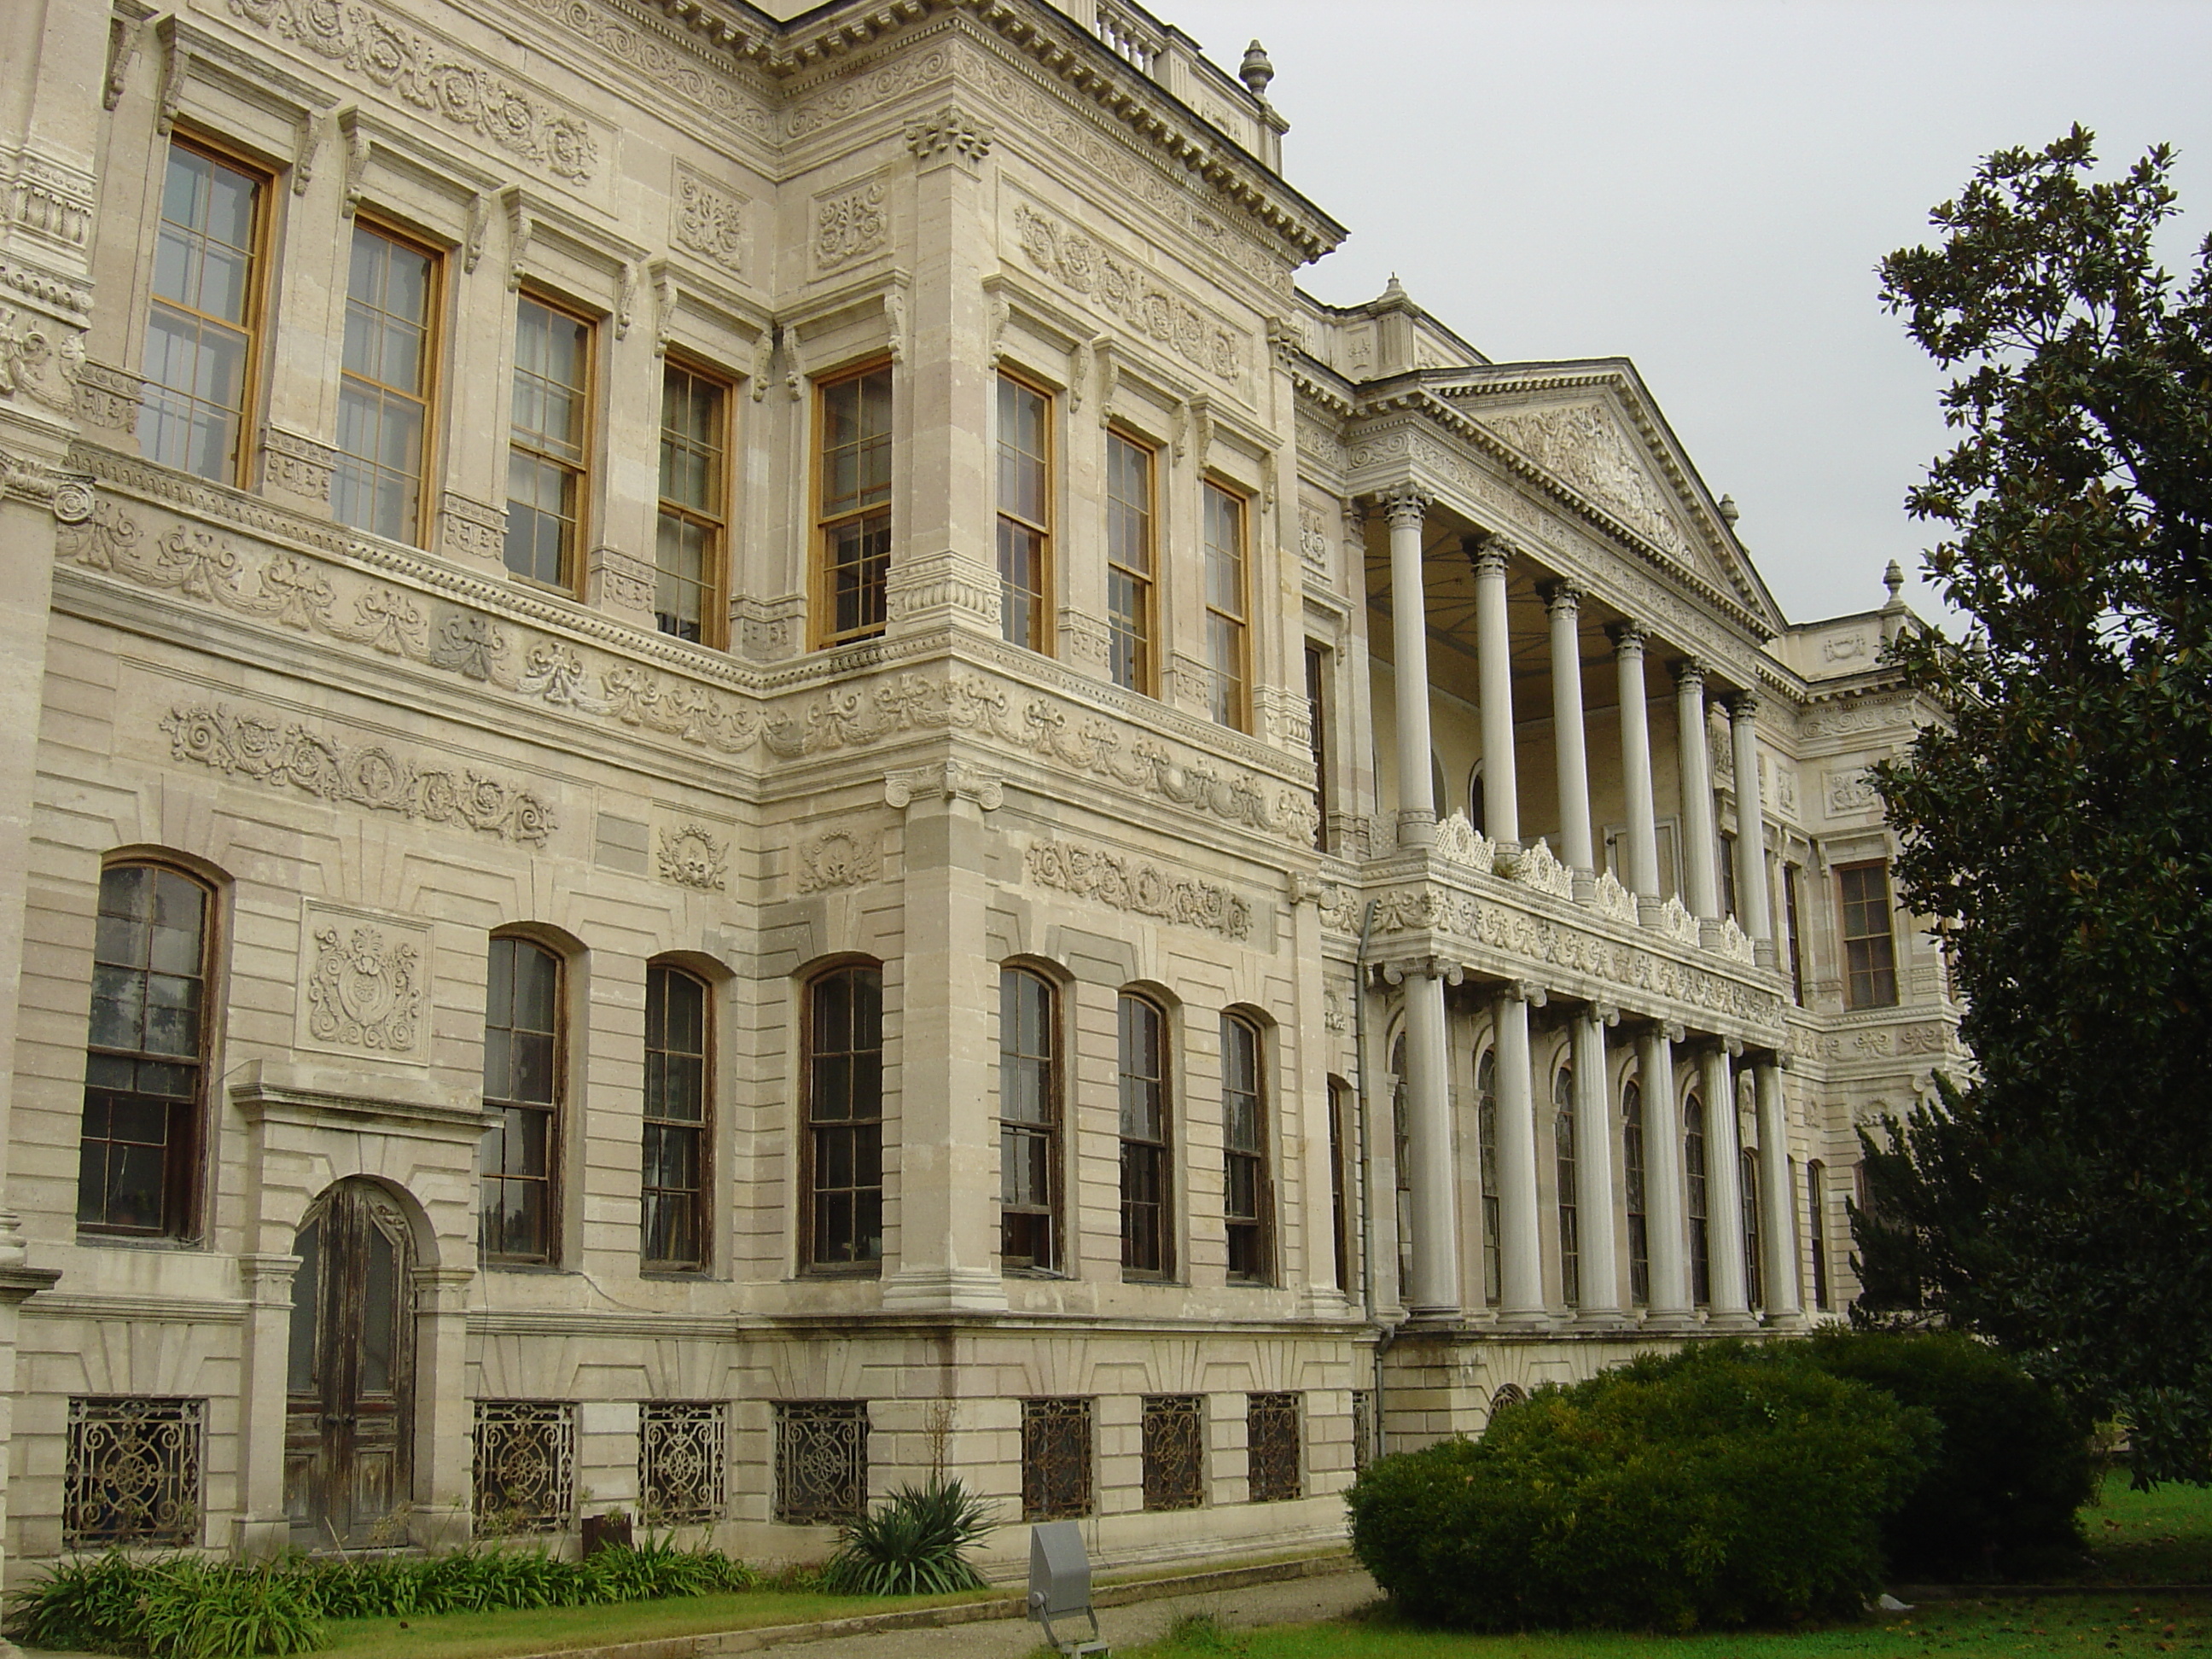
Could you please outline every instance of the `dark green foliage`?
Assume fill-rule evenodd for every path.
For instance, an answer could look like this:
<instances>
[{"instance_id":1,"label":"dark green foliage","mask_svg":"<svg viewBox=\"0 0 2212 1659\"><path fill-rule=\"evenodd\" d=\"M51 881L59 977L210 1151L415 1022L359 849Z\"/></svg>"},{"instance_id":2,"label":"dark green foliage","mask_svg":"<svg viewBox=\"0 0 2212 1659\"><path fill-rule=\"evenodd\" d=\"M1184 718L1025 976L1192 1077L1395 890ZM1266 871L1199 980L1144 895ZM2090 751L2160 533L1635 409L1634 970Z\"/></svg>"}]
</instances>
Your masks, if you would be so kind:
<instances>
[{"instance_id":1,"label":"dark green foliage","mask_svg":"<svg viewBox=\"0 0 2212 1659\"><path fill-rule=\"evenodd\" d=\"M1423 1622L1485 1631L1601 1626L1684 1632L1856 1614L1881 1583L1881 1519L1903 1502L1922 1470L1934 1423L1875 1390L1764 1351L1729 1344L1633 1363L1567 1389L1551 1386L1498 1412L1480 1442L1453 1441L1372 1463L1349 1493L1354 1553L1407 1616Z\"/></svg>"},{"instance_id":2,"label":"dark green foliage","mask_svg":"<svg viewBox=\"0 0 2212 1659\"><path fill-rule=\"evenodd\" d=\"M2178 210L2163 145L2109 182L2095 180L2093 136L2078 128L2040 151L1999 151L1933 217L1943 242L1893 253L1881 266L1884 300L1937 362L1959 371L1942 403L1961 440L1908 498L1911 511L1942 528L1929 563L1947 599L1975 617L1987 648L1963 653L1932 635L1906 635L1893 656L1913 685L1952 717L1881 773L1905 902L1949 934L1978 1077L1903 1126L1892 1156L1869 1165L1872 1214L1854 1218L1862 1276L1884 1299L1990 1336L2087 1413L2126 1421L2136 1479L2212 1480L2212 243L2179 282L2158 265L2154 240Z\"/></svg>"},{"instance_id":3,"label":"dark green foliage","mask_svg":"<svg viewBox=\"0 0 2212 1659\"><path fill-rule=\"evenodd\" d=\"M13 1630L32 1645L175 1659L227 1659L227 1655L282 1655L308 1651L322 1643L319 1620L628 1602L756 1588L761 1577L744 1564L709 1550L682 1550L665 1539L604 1549L580 1564L536 1551L466 1549L433 1558L368 1558L332 1562L293 1558L261 1568L176 1555L136 1562L120 1552L56 1566L15 1598Z\"/></svg>"},{"instance_id":4,"label":"dark green foliage","mask_svg":"<svg viewBox=\"0 0 2212 1659\"><path fill-rule=\"evenodd\" d=\"M944 1593L983 1588L985 1582L963 1554L965 1548L982 1538L995 1524L987 1501L967 1492L960 1480L936 1477L923 1487L904 1486L862 1519L842 1528L839 1549L822 1571L822 1587L831 1593L880 1595Z\"/></svg>"},{"instance_id":5,"label":"dark green foliage","mask_svg":"<svg viewBox=\"0 0 2212 1659\"><path fill-rule=\"evenodd\" d=\"M2087 1425L2062 1400L1994 1346L1956 1332L1905 1334L1826 1331L1790 1350L1825 1372L1884 1390L1906 1407L1923 1408L1941 1425L1941 1437L1927 1470L1882 1528L1890 1577L1922 1582L1984 1581L2001 1577L2057 1577L2078 1569L2085 1547L2076 1513L2093 1496L2096 1484Z\"/></svg>"}]
</instances>

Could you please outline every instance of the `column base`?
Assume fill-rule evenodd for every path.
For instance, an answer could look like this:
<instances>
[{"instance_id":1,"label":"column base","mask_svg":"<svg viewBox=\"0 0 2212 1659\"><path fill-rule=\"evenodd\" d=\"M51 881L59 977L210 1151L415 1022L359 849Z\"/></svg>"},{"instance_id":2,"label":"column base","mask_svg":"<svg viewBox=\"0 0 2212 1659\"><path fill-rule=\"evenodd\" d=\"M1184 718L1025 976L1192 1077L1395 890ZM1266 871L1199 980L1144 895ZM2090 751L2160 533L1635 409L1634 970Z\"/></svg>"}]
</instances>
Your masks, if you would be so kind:
<instances>
[{"instance_id":1,"label":"column base","mask_svg":"<svg viewBox=\"0 0 2212 1659\"><path fill-rule=\"evenodd\" d=\"M925 1267L900 1272L884 1282L882 1304L885 1311L927 1312L1004 1312L1006 1304L1004 1280L1000 1274L987 1270Z\"/></svg>"},{"instance_id":2,"label":"column base","mask_svg":"<svg viewBox=\"0 0 2212 1659\"><path fill-rule=\"evenodd\" d=\"M1647 1310L1639 1328L1648 1334L1671 1335L1692 1334L1702 1328L1694 1310Z\"/></svg>"},{"instance_id":3,"label":"column base","mask_svg":"<svg viewBox=\"0 0 2212 1659\"><path fill-rule=\"evenodd\" d=\"M236 1559L251 1563L264 1561L283 1554L291 1544L291 1526L289 1517L242 1516L234 1521L233 1551Z\"/></svg>"},{"instance_id":4,"label":"column base","mask_svg":"<svg viewBox=\"0 0 2212 1659\"><path fill-rule=\"evenodd\" d=\"M1755 939L1753 942L1755 965L1763 969L1773 971L1778 967L1778 957L1775 941L1766 939Z\"/></svg>"},{"instance_id":5,"label":"column base","mask_svg":"<svg viewBox=\"0 0 2212 1659\"><path fill-rule=\"evenodd\" d=\"M1636 1328L1636 1322L1631 1316L1620 1310L1583 1310L1577 1311L1571 1322L1571 1328L1577 1331L1606 1334L1624 1332Z\"/></svg>"},{"instance_id":6,"label":"column base","mask_svg":"<svg viewBox=\"0 0 2212 1659\"><path fill-rule=\"evenodd\" d=\"M1558 1328L1561 1322L1548 1308L1500 1309L1496 1322L1496 1328L1502 1332L1546 1332Z\"/></svg>"},{"instance_id":7,"label":"column base","mask_svg":"<svg viewBox=\"0 0 2212 1659\"><path fill-rule=\"evenodd\" d=\"M1709 1312L1705 1327L1710 1331L1733 1334L1754 1333L1761 1328L1759 1318L1747 1310Z\"/></svg>"},{"instance_id":8,"label":"column base","mask_svg":"<svg viewBox=\"0 0 2212 1659\"><path fill-rule=\"evenodd\" d=\"M453 1548L470 1540L473 1531L473 1516L469 1508L456 1504L414 1506L407 1518L408 1537L411 1545L433 1553Z\"/></svg>"},{"instance_id":9,"label":"column base","mask_svg":"<svg viewBox=\"0 0 2212 1659\"><path fill-rule=\"evenodd\" d=\"M1699 942L1701 948L1707 950L1718 950L1723 941L1723 923L1719 919L1699 917L1698 921Z\"/></svg>"},{"instance_id":10,"label":"column base","mask_svg":"<svg viewBox=\"0 0 2212 1659\"><path fill-rule=\"evenodd\" d=\"M1439 1328L1461 1326L1465 1321L1465 1310L1455 1305L1417 1305L1409 1307L1407 1311L1406 1326L1433 1330Z\"/></svg>"},{"instance_id":11,"label":"column base","mask_svg":"<svg viewBox=\"0 0 2212 1659\"><path fill-rule=\"evenodd\" d=\"M1572 896L1576 903L1591 904L1595 900L1597 890L1597 878L1594 872L1576 866L1570 871Z\"/></svg>"}]
</instances>

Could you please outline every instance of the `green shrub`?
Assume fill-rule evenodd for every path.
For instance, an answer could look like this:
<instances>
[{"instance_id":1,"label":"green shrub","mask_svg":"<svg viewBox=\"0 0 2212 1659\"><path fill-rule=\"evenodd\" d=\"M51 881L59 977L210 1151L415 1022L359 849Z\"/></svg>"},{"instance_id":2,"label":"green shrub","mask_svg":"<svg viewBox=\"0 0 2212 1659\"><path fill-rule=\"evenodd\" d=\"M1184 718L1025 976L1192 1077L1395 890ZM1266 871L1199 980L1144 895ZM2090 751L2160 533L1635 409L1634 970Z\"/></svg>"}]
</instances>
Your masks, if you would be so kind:
<instances>
[{"instance_id":1,"label":"green shrub","mask_svg":"<svg viewBox=\"0 0 2212 1659\"><path fill-rule=\"evenodd\" d=\"M324 1644L325 1636L312 1594L295 1575L265 1567L258 1570L207 1564L195 1558L179 1558L144 1574L137 1638L152 1659L240 1659L246 1656L284 1656L310 1652Z\"/></svg>"},{"instance_id":2,"label":"green shrub","mask_svg":"<svg viewBox=\"0 0 2212 1659\"><path fill-rule=\"evenodd\" d=\"M1881 1519L1901 1503L1922 1470L1933 1420L1873 1389L1737 1344L1723 1344L1629 1364L1567 1389L1553 1387L1498 1412L1481 1442L1453 1441L1373 1463L1349 1493L1354 1553L1410 1619L1477 1630L1601 1626L1686 1631L1855 1614L1881 1584Z\"/></svg>"},{"instance_id":3,"label":"green shrub","mask_svg":"<svg viewBox=\"0 0 2212 1659\"><path fill-rule=\"evenodd\" d=\"M967 1492L960 1480L936 1477L924 1487L903 1486L870 1514L841 1529L839 1549L823 1571L822 1587L831 1593L864 1595L939 1594L984 1587L984 1581L963 1553L994 1526L987 1501Z\"/></svg>"},{"instance_id":4,"label":"green shrub","mask_svg":"<svg viewBox=\"0 0 2212 1659\"><path fill-rule=\"evenodd\" d=\"M1956 1333L1898 1334L1835 1330L1790 1346L1802 1358L1829 1374L1868 1384L1932 1414L1942 1425L1941 1442L1923 1478L1883 1527L1891 1576L1927 1581L2061 1573L2078 1567L2085 1547L2076 1513L2092 1497L2095 1484L2088 1425L2075 1417L2057 1395L1996 1348Z\"/></svg>"},{"instance_id":5,"label":"green shrub","mask_svg":"<svg viewBox=\"0 0 2212 1659\"><path fill-rule=\"evenodd\" d=\"M9 1629L33 1647L123 1654L135 1650L142 1569L120 1550L111 1550L99 1556L60 1562L14 1596Z\"/></svg>"}]
</instances>

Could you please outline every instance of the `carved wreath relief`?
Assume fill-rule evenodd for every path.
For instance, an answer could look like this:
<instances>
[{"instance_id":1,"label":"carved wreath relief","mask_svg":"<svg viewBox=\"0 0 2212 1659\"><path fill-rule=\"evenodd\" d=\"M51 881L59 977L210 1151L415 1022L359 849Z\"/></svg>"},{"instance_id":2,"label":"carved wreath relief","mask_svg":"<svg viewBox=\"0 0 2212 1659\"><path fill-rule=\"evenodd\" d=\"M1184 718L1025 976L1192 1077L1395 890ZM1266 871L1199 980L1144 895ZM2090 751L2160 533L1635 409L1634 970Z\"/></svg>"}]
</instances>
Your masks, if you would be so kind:
<instances>
[{"instance_id":1,"label":"carved wreath relief","mask_svg":"<svg viewBox=\"0 0 2212 1659\"><path fill-rule=\"evenodd\" d=\"M726 885L727 844L715 840L702 825L686 823L672 830L663 829L658 841L658 862L661 878L703 891L724 891Z\"/></svg>"},{"instance_id":2,"label":"carved wreath relief","mask_svg":"<svg viewBox=\"0 0 2212 1659\"><path fill-rule=\"evenodd\" d=\"M335 924L313 933L316 957L307 990L312 1008L308 1027L315 1039L370 1050L405 1053L416 1048L422 999L419 953L410 944L387 943L382 930L364 924L344 934Z\"/></svg>"},{"instance_id":3,"label":"carved wreath relief","mask_svg":"<svg viewBox=\"0 0 2212 1659\"><path fill-rule=\"evenodd\" d=\"M883 866L879 836L872 833L836 829L804 840L799 843L795 887L802 894L863 884L878 878Z\"/></svg>"}]
</instances>

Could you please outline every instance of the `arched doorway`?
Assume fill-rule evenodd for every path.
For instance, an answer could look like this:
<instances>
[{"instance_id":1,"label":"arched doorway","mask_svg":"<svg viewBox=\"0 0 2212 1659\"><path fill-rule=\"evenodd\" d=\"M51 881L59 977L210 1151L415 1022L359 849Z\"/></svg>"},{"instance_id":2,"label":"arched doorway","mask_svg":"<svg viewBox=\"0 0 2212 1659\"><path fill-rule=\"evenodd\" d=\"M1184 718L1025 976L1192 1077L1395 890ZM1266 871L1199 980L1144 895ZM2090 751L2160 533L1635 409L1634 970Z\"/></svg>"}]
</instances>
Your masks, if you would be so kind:
<instances>
[{"instance_id":1,"label":"arched doorway","mask_svg":"<svg viewBox=\"0 0 2212 1659\"><path fill-rule=\"evenodd\" d=\"M350 1179L334 1184L312 1206L293 1247L301 1261L295 1280L289 1355L285 1481L287 1510L295 1544L309 1549L404 1541L391 1535L396 1510L411 1492L411 1449L415 1358L412 1235L405 1214L392 1194L369 1180Z\"/></svg>"}]
</instances>

